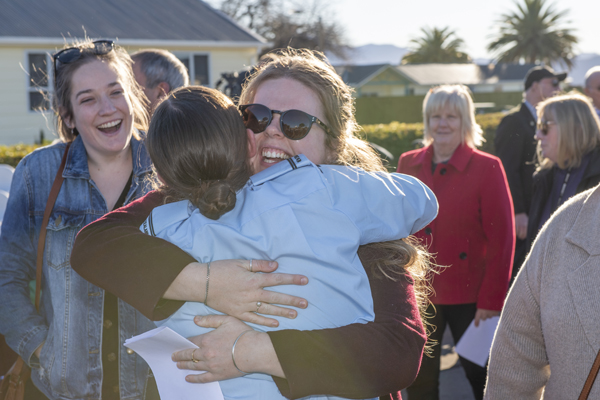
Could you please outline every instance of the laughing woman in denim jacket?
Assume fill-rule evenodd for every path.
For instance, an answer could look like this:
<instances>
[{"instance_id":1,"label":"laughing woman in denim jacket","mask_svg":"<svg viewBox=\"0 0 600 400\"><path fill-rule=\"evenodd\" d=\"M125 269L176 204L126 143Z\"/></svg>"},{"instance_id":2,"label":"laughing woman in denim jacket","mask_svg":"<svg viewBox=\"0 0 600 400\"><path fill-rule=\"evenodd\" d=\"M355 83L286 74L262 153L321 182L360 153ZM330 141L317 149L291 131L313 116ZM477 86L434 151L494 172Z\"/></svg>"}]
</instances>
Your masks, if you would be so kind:
<instances>
[{"instance_id":1,"label":"laughing woman in denim jacket","mask_svg":"<svg viewBox=\"0 0 600 400\"><path fill-rule=\"evenodd\" d=\"M61 141L33 152L22 160L15 172L0 239L0 329L10 347L18 353L32 369L32 381L49 399L143 399L149 369L141 358L127 352L120 341L151 328L153 324L130 306L84 280L72 270L69 261L72 246L76 233L84 226L110 211L145 194L144 180L151 170L151 164L137 129L145 129L147 117L132 74L130 58L125 51L109 41L88 41L64 49L54 55L54 106ZM48 224L43 266L41 308L38 314L29 298L28 283L35 278L37 246L44 211L51 187L68 143L70 143L63 176L64 180Z\"/></svg>"}]
</instances>

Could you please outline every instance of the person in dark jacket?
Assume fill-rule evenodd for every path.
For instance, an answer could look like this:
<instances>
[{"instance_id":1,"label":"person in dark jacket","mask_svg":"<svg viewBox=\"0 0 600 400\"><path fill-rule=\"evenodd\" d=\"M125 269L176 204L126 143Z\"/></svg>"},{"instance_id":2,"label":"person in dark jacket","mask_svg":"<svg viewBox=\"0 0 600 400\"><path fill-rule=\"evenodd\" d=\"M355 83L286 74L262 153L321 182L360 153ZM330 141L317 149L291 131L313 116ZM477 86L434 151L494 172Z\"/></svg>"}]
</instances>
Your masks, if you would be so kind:
<instances>
[{"instance_id":1,"label":"person in dark jacket","mask_svg":"<svg viewBox=\"0 0 600 400\"><path fill-rule=\"evenodd\" d=\"M515 226L517 238L513 271L513 276L515 276L526 255L526 238L528 222L528 213L531 205L532 187L532 177L536 167L534 163L536 148L535 136L537 116L535 107L543 100L552 96L559 90L559 84L567 77L566 73L555 73L551 68L538 66L529 70L526 76L524 84L524 100L518 109L514 110L503 118L497 129L494 141L496 154L501 160L506 173L514 205Z\"/></svg>"},{"instance_id":2,"label":"person in dark jacket","mask_svg":"<svg viewBox=\"0 0 600 400\"><path fill-rule=\"evenodd\" d=\"M540 103L538 109L540 117L535 137L538 141L538 165L534 175L532 203L529 214L528 235L528 249L543 225L548 221L555 210L572 196L600 184L600 121L589 98L575 92L567 94L555 97Z\"/></svg>"}]
</instances>

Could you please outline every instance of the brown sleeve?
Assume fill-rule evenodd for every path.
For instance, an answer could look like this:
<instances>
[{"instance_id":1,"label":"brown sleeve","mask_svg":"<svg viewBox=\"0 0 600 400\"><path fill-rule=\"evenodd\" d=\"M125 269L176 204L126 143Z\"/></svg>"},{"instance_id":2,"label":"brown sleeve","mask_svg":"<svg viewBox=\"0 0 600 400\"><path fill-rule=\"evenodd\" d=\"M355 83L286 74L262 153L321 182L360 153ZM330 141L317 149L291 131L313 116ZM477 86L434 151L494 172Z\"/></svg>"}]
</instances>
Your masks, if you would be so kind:
<instances>
[{"instance_id":1,"label":"brown sleeve","mask_svg":"<svg viewBox=\"0 0 600 400\"><path fill-rule=\"evenodd\" d=\"M273 378L284 396L291 399L320 394L325 394L358 399L387 395L409 386L415 380L420 364L426 338L414 295L412 279L404 275L394 282L386 278L377 279L372 275L370 262L377 254L367 246L362 246L358 252L368 275L374 301L375 321L365 324L355 324L333 329L306 331L285 330L268 332L287 379Z\"/></svg>"},{"instance_id":2,"label":"brown sleeve","mask_svg":"<svg viewBox=\"0 0 600 400\"><path fill-rule=\"evenodd\" d=\"M88 281L114 294L130 304L152 320L160 320L169 316L181 306L184 302L163 300L162 296L184 267L196 260L176 246L162 239L147 235L140 231L139 227L156 206L163 204L163 196L157 192L151 192L145 196L123 207L109 213L83 228L77 236L71 256L71 264L75 271Z\"/></svg>"}]
</instances>

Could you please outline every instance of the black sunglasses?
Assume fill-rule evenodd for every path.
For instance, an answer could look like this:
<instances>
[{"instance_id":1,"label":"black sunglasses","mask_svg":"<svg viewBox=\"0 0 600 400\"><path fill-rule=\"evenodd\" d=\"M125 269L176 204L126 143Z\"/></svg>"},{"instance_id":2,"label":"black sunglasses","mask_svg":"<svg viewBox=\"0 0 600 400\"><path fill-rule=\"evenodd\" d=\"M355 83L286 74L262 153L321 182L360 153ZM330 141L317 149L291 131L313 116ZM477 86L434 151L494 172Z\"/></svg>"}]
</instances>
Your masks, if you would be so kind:
<instances>
[{"instance_id":1,"label":"black sunglasses","mask_svg":"<svg viewBox=\"0 0 600 400\"><path fill-rule=\"evenodd\" d=\"M559 87L559 85L560 81L557 79L553 79L552 82L552 86L555 87Z\"/></svg>"},{"instance_id":2,"label":"black sunglasses","mask_svg":"<svg viewBox=\"0 0 600 400\"><path fill-rule=\"evenodd\" d=\"M114 42L111 40L97 40L91 43L95 46L92 48L87 48L73 47L67 48L53 54L52 57L54 65L54 75L56 78L57 70L57 62L64 64L72 63L78 60L84 52L89 51L96 55L105 55L111 52L114 48Z\"/></svg>"},{"instance_id":3,"label":"black sunglasses","mask_svg":"<svg viewBox=\"0 0 600 400\"><path fill-rule=\"evenodd\" d=\"M313 123L317 123L327 134L334 136L329 127L317 118L305 112L295 109L284 111L272 110L261 104L249 104L240 106L240 108L246 128L250 129L256 134L265 131L272 121L273 114L280 114L280 129L284 136L292 140L300 140L307 136L311 128Z\"/></svg>"},{"instance_id":4,"label":"black sunglasses","mask_svg":"<svg viewBox=\"0 0 600 400\"><path fill-rule=\"evenodd\" d=\"M548 129L549 124L550 125L556 124L555 122L551 121L545 121L543 120L537 124L537 128L544 136L547 135L549 127Z\"/></svg>"}]
</instances>

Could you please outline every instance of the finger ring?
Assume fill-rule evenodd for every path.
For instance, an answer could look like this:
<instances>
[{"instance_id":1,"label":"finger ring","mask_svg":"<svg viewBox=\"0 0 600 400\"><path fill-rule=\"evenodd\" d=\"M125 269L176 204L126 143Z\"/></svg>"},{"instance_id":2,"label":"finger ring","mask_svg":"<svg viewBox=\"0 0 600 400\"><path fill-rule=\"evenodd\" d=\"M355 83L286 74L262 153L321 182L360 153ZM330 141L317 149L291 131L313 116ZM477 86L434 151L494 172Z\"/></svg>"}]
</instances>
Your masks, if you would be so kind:
<instances>
[{"instance_id":1,"label":"finger ring","mask_svg":"<svg viewBox=\"0 0 600 400\"><path fill-rule=\"evenodd\" d=\"M193 363L197 363L200 361L196 359L195 360L194 354L197 349L194 349L192 353L191 360Z\"/></svg>"},{"instance_id":2,"label":"finger ring","mask_svg":"<svg viewBox=\"0 0 600 400\"><path fill-rule=\"evenodd\" d=\"M253 261L251 258L250 263L250 272L253 272Z\"/></svg>"},{"instance_id":3,"label":"finger ring","mask_svg":"<svg viewBox=\"0 0 600 400\"><path fill-rule=\"evenodd\" d=\"M262 306L262 302L259 301L255 304L257 305L257 309L256 312L258 312L260 307Z\"/></svg>"}]
</instances>

